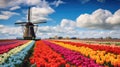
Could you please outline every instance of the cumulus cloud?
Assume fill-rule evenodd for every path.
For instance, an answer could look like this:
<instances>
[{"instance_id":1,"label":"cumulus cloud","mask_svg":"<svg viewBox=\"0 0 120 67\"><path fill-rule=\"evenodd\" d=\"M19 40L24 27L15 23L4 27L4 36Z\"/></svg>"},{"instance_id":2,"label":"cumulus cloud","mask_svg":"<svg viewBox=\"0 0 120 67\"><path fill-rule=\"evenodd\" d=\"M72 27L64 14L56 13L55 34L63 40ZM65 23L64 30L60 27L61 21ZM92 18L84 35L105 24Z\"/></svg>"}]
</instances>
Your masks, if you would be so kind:
<instances>
[{"instance_id":1,"label":"cumulus cloud","mask_svg":"<svg viewBox=\"0 0 120 67\"><path fill-rule=\"evenodd\" d=\"M62 19L60 26L63 27L76 27L76 23L74 21L66 19Z\"/></svg>"},{"instance_id":2,"label":"cumulus cloud","mask_svg":"<svg viewBox=\"0 0 120 67\"><path fill-rule=\"evenodd\" d=\"M23 4L28 5L37 5L42 1L40 0L0 0L0 8L3 8L16 6Z\"/></svg>"},{"instance_id":3,"label":"cumulus cloud","mask_svg":"<svg viewBox=\"0 0 120 67\"><path fill-rule=\"evenodd\" d=\"M0 29L4 27L4 25L0 25Z\"/></svg>"},{"instance_id":4,"label":"cumulus cloud","mask_svg":"<svg viewBox=\"0 0 120 67\"><path fill-rule=\"evenodd\" d=\"M120 25L120 9L118 10L111 16L107 18L106 22L113 25Z\"/></svg>"},{"instance_id":5,"label":"cumulus cloud","mask_svg":"<svg viewBox=\"0 0 120 67\"><path fill-rule=\"evenodd\" d=\"M37 34L36 32L37 37L45 38L48 37L46 38L51 37L52 37L56 35L60 36L64 36L68 35L75 34L75 32L73 28L67 27L62 27L59 25L55 26L42 26L38 27ZM0 25L0 37L2 37L2 39L5 38L11 38L22 37L23 36L23 32L21 27L11 27ZM18 29L19 29L19 30L18 31ZM66 31L67 31L67 32L66 33ZM4 36L4 37L3 38L3 36Z\"/></svg>"},{"instance_id":6,"label":"cumulus cloud","mask_svg":"<svg viewBox=\"0 0 120 67\"><path fill-rule=\"evenodd\" d=\"M2 20L6 20L10 18L11 16L16 15L20 15L18 13L9 11L1 11L0 18Z\"/></svg>"},{"instance_id":7,"label":"cumulus cloud","mask_svg":"<svg viewBox=\"0 0 120 67\"><path fill-rule=\"evenodd\" d=\"M56 36L54 35L66 37L67 36L72 37L87 38L96 38L105 37L103 38L110 36L114 38L119 38L120 34L120 30L118 30L119 29L118 26L120 25L116 24L116 23L120 23L117 21L112 22L114 23L110 22L107 22L112 20L108 20L108 18L116 16L119 16L120 13L119 12L120 10L118 10L113 14L109 11L107 10L99 9L95 11L91 14L83 14L79 16L76 20L77 21L75 21L68 19L62 19L59 25L55 26L45 26L39 27L37 34L38 35L42 37L43 35L43 39L45 36L46 38ZM77 27L81 28L81 27L85 28L89 28L88 30L84 30L76 29ZM116 30L112 30L116 28L114 27L117 27L117 30ZM99 29L106 29L104 30L97 30ZM117 26L115 25L119 25ZM110 30L107 30L108 29Z\"/></svg>"},{"instance_id":8,"label":"cumulus cloud","mask_svg":"<svg viewBox=\"0 0 120 67\"><path fill-rule=\"evenodd\" d=\"M45 1L47 4L47 5L51 5L49 4L54 5L57 7L61 4L62 4L66 3L61 0L56 0L51 3L47 3L47 1L45 0L0 0L0 8L13 7L18 6L22 4L23 5L27 5L31 6L36 5L34 6L39 5L41 5L42 3L42 6Z\"/></svg>"},{"instance_id":9,"label":"cumulus cloud","mask_svg":"<svg viewBox=\"0 0 120 67\"><path fill-rule=\"evenodd\" d=\"M77 23L76 23L78 27L88 28L93 29L118 29L120 25L117 24L120 24L120 21L118 19L120 18L119 13L120 15L120 10L116 11L113 15L110 11L102 9L99 9L95 11L91 14L83 14L79 16L76 20Z\"/></svg>"},{"instance_id":10,"label":"cumulus cloud","mask_svg":"<svg viewBox=\"0 0 120 67\"><path fill-rule=\"evenodd\" d=\"M106 30L108 31L101 30L97 31L99 30L78 30L70 26L68 27L63 27L60 25L56 25L58 26L42 26L38 27L38 30L36 34L39 39L39 37L42 38L46 38L53 37L57 35L57 36L70 37L86 38L96 38L105 37L103 38L110 36L114 38L119 38L120 34L120 30ZM0 36L2 39L5 38L11 38L22 37L23 36L23 32L21 27L9 27L2 25L0 25L0 27L3 27L1 28L0 29Z\"/></svg>"},{"instance_id":11,"label":"cumulus cloud","mask_svg":"<svg viewBox=\"0 0 120 67\"><path fill-rule=\"evenodd\" d=\"M15 38L21 36L22 36L22 31L21 27L11 27L3 25L0 25L1 26L3 27L1 28L0 29L0 36L1 38L0 39L6 39Z\"/></svg>"},{"instance_id":12,"label":"cumulus cloud","mask_svg":"<svg viewBox=\"0 0 120 67\"><path fill-rule=\"evenodd\" d=\"M102 31L94 30L90 30L86 31L79 31L79 33L77 35L78 37L83 38L98 38L102 37L105 38L111 36L109 37L115 38L119 38L120 34L120 32L117 31L119 30L112 30L106 31L100 30Z\"/></svg>"},{"instance_id":13,"label":"cumulus cloud","mask_svg":"<svg viewBox=\"0 0 120 67\"><path fill-rule=\"evenodd\" d=\"M55 1L51 3L51 5L55 5L57 8L60 4L64 4L66 3L61 0L55 0Z\"/></svg>"},{"instance_id":14,"label":"cumulus cloud","mask_svg":"<svg viewBox=\"0 0 120 67\"><path fill-rule=\"evenodd\" d=\"M44 37L48 37L46 38L50 37L54 37L55 35L60 36L67 37L65 36L71 37L86 38L96 38L105 37L103 38L110 36L114 38L119 38L120 34L120 30L106 30L108 31L101 30L97 31L99 30L79 30L68 27L54 26L41 26L43 27L39 27L37 34L38 35L44 38Z\"/></svg>"},{"instance_id":15,"label":"cumulus cloud","mask_svg":"<svg viewBox=\"0 0 120 67\"><path fill-rule=\"evenodd\" d=\"M21 0L0 0L0 8L3 8L10 7L19 5L24 2Z\"/></svg>"},{"instance_id":16,"label":"cumulus cloud","mask_svg":"<svg viewBox=\"0 0 120 67\"><path fill-rule=\"evenodd\" d=\"M40 0L24 0L23 3L25 1L26 4L31 5L36 5L37 3L37 5L42 1Z\"/></svg>"},{"instance_id":17,"label":"cumulus cloud","mask_svg":"<svg viewBox=\"0 0 120 67\"><path fill-rule=\"evenodd\" d=\"M13 6L15 7L11 7L10 10L12 11L13 10L20 9L20 6Z\"/></svg>"},{"instance_id":18,"label":"cumulus cloud","mask_svg":"<svg viewBox=\"0 0 120 67\"><path fill-rule=\"evenodd\" d=\"M32 16L31 17L32 21L38 22L42 20L48 20L48 15L54 13L52 12L56 12L50 7L49 6L45 7L32 7L31 11L32 9Z\"/></svg>"},{"instance_id":19,"label":"cumulus cloud","mask_svg":"<svg viewBox=\"0 0 120 67\"><path fill-rule=\"evenodd\" d=\"M32 22L33 20L36 24L36 22L40 22L44 21L51 20L51 17L50 19L48 15L53 13L54 12L56 11L54 9L50 7L50 3L49 3L45 0L33 0L35 1L31 0L0 0L0 8L10 8L8 9L12 11L13 10L20 9L19 5L26 5L33 6L33 5L35 6L31 8L32 13L31 20ZM5 20L10 18L10 16L11 18L13 14L11 15L7 15L9 16L2 14L0 15L0 19L4 19ZM63 3L63 1L59 0L55 2L57 3L56 4L57 6ZM26 12L28 11L26 10L25 10Z\"/></svg>"}]
</instances>

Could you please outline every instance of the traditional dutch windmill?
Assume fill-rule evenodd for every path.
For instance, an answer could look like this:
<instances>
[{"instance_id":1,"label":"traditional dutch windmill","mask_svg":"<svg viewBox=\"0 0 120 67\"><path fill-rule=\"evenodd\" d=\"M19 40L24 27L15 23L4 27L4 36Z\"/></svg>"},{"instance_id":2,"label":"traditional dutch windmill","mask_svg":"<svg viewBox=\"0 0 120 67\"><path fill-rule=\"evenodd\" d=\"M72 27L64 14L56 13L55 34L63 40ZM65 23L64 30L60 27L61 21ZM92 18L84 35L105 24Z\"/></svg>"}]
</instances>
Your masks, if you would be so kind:
<instances>
[{"instance_id":1,"label":"traditional dutch windmill","mask_svg":"<svg viewBox=\"0 0 120 67\"><path fill-rule=\"evenodd\" d=\"M19 25L22 26L23 32L23 38L26 40L34 40L36 38L36 34L38 26L39 23L47 23L45 21L41 20L41 22L34 23L31 22L31 12L29 7L28 14L28 21L26 22L16 22L15 25Z\"/></svg>"}]
</instances>

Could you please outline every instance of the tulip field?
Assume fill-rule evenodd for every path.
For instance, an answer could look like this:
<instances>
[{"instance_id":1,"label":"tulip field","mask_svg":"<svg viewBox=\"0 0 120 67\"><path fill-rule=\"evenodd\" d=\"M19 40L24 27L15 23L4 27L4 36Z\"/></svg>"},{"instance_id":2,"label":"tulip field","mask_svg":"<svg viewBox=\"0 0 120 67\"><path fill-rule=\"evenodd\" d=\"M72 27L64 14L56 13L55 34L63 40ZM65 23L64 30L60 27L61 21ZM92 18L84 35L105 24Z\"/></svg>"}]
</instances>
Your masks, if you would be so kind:
<instances>
[{"instance_id":1,"label":"tulip field","mask_svg":"<svg viewBox=\"0 0 120 67\"><path fill-rule=\"evenodd\" d=\"M81 42L77 42L61 40L40 40L36 41L32 40L8 40L4 41L0 41L0 67L120 67L120 46L103 45L101 44L90 44Z\"/></svg>"}]
</instances>

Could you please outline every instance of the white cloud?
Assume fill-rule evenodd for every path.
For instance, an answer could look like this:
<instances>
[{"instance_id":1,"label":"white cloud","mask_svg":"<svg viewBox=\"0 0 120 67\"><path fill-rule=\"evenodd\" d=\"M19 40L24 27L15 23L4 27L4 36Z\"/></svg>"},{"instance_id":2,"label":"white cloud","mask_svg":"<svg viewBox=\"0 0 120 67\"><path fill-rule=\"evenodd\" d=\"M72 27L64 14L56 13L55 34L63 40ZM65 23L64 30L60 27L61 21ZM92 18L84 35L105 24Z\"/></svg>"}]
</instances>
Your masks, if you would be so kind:
<instances>
[{"instance_id":1,"label":"white cloud","mask_svg":"<svg viewBox=\"0 0 120 67\"><path fill-rule=\"evenodd\" d=\"M35 6L42 5L40 6L50 5L50 3L49 3L45 0L0 0L0 8L13 7L18 6L22 4L23 5L33 6L34 4ZM58 1L54 1L53 4L56 6L60 6L58 5L65 3L63 1L59 0Z\"/></svg>"},{"instance_id":2,"label":"white cloud","mask_svg":"<svg viewBox=\"0 0 120 67\"><path fill-rule=\"evenodd\" d=\"M61 4L65 4L66 3L60 0L55 0L55 1L51 3L51 5L55 5L55 7L57 7Z\"/></svg>"},{"instance_id":3,"label":"white cloud","mask_svg":"<svg viewBox=\"0 0 120 67\"><path fill-rule=\"evenodd\" d=\"M31 17L32 21L39 22L42 20L46 20L45 21L49 19L48 16L48 15L53 13L54 11L55 13L54 9L50 8L52 7L47 6L45 7L32 7L31 11L32 9L32 16Z\"/></svg>"},{"instance_id":4,"label":"white cloud","mask_svg":"<svg viewBox=\"0 0 120 67\"><path fill-rule=\"evenodd\" d=\"M42 1L40 0L24 0L26 4L31 5L37 5Z\"/></svg>"},{"instance_id":5,"label":"white cloud","mask_svg":"<svg viewBox=\"0 0 120 67\"><path fill-rule=\"evenodd\" d=\"M119 13L120 15L120 10L116 11L113 15L110 11L107 10L99 9L95 11L91 14L83 14L79 16L76 20L77 23L76 23L78 27L88 28L93 29L118 29L120 25L120 19L119 21L120 18Z\"/></svg>"},{"instance_id":6,"label":"white cloud","mask_svg":"<svg viewBox=\"0 0 120 67\"><path fill-rule=\"evenodd\" d=\"M63 27L76 27L76 23L74 21L66 19L62 19L60 26Z\"/></svg>"},{"instance_id":7,"label":"white cloud","mask_svg":"<svg viewBox=\"0 0 120 67\"><path fill-rule=\"evenodd\" d=\"M2 20L6 20L10 18L11 16L15 15L19 15L19 14L14 12L8 11L1 11L0 18Z\"/></svg>"},{"instance_id":8,"label":"white cloud","mask_svg":"<svg viewBox=\"0 0 120 67\"><path fill-rule=\"evenodd\" d=\"M4 25L3 24L1 29L0 27L0 39L5 39L16 38L17 37L22 36L22 31L21 27L9 27Z\"/></svg>"},{"instance_id":9,"label":"white cloud","mask_svg":"<svg viewBox=\"0 0 120 67\"><path fill-rule=\"evenodd\" d=\"M42 38L47 37L45 38L53 37L57 35L57 36L61 36L66 37L67 36L72 37L87 38L96 38L105 37L103 38L110 36L114 38L120 38L119 35L120 37L120 30L106 30L108 31L102 30L79 30L71 28L70 30L70 27L66 27L56 26L41 26L43 27L39 27L37 34L38 35L42 37Z\"/></svg>"},{"instance_id":10,"label":"white cloud","mask_svg":"<svg viewBox=\"0 0 120 67\"><path fill-rule=\"evenodd\" d=\"M0 0L0 8L3 8L16 6L22 4L20 3L24 3L23 0Z\"/></svg>"},{"instance_id":11,"label":"white cloud","mask_svg":"<svg viewBox=\"0 0 120 67\"><path fill-rule=\"evenodd\" d=\"M22 8L19 6L13 6L15 7L11 7L10 10L14 10Z\"/></svg>"},{"instance_id":12,"label":"white cloud","mask_svg":"<svg viewBox=\"0 0 120 67\"><path fill-rule=\"evenodd\" d=\"M23 4L24 6L24 4L27 5L37 5L42 1L40 0L0 0L0 8L3 8L16 6Z\"/></svg>"},{"instance_id":13,"label":"white cloud","mask_svg":"<svg viewBox=\"0 0 120 67\"><path fill-rule=\"evenodd\" d=\"M0 29L4 27L4 25L0 25Z\"/></svg>"},{"instance_id":14,"label":"white cloud","mask_svg":"<svg viewBox=\"0 0 120 67\"><path fill-rule=\"evenodd\" d=\"M109 17L106 21L106 22L111 24L114 25L120 25L120 9L116 11L113 16Z\"/></svg>"},{"instance_id":15,"label":"white cloud","mask_svg":"<svg viewBox=\"0 0 120 67\"><path fill-rule=\"evenodd\" d=\"M120 37L120 30L106 30L108 31L100 30L78 30L70 26L67 27L65 26L62 27L61 25L58 25L54 26L42 26L38 27L38 30L36 34L39 39L40 37L43 38L47 38L57 36L55 35L59 36L68 37L66 36L71 37L87 38L96 38L105 37L103 38L110 36L114 38L120 38L119 35ZM0 27L3 27L1 28L0 29L0 36L2 39L5 38L11 38L22 37L23 35L22 28L20 27L10 27L2 25L0 25Z\"/></svg>"},{"instance_id":16,"label":"white cloud","mask_svg":"<svg viewBox=\"0 0 120 67\"><path fill-rule=\"evenodd\" d=\"M28 6L34 5L34 8L33 6L31 10L32 12L32 18L31 16L32 21L39 22L44 20L47 21L45 20L50 20L51 18L50 19L48 15L53 13L54 12L56 11L50 7L48 2L45 0L0 0L0 8L10 8L10 10L15 10L20 8L19 5L30 5ZM18 14L14 12L15 13L11 12L13 14L8 15L4 14L3 15L1 11L0 19L1 19L5 20L10 18L12 16ZM26 12L27 12L27 10L23 11ZM60 3L62 2L61 0Z\"/></svg>"}]
</instances>

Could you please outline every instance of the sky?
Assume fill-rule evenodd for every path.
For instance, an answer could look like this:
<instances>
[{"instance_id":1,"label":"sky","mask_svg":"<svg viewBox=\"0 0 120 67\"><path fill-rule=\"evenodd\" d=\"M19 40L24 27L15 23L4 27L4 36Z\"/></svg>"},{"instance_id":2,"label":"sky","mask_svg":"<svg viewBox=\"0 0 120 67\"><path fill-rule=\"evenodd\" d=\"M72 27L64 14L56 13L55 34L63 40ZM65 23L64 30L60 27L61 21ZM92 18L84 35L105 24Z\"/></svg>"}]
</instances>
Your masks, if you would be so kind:
<instances>
[{"instance_id":1,"label":"sky","mask_svg":"<svg viewBox=\"0 0 120 67\"><path fill-rule=\"evenodd\" d=\"M19 22L23 22L27 21L27 13L28 7L31 7L31 19L32 23L35 23L43 21L41 20L47 21L47 23L41 24L40 23L36 33L36 34L38 38L47 38L57 36L68 37L87 38L97 38L104 37L104 38L109 36L113 38L120 38L120 0L0 0L0 39L12 39L18 37L22 37L23 35L23 29L21 26L15 25L14 24L14 23Z\"/></svg>"}]
</instances>

